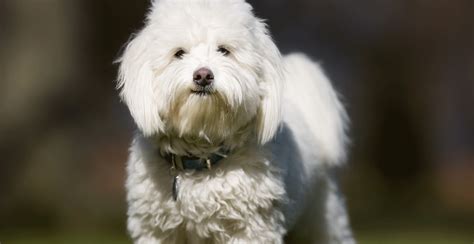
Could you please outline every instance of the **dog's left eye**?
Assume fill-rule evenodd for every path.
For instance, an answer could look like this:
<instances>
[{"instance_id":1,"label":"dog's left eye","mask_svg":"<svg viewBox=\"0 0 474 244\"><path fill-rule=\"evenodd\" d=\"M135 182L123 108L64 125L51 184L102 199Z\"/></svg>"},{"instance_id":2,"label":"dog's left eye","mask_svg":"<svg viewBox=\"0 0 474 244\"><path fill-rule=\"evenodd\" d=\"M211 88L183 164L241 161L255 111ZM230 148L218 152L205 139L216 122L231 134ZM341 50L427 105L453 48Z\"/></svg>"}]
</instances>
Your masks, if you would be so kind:
<instances>
[{"instance_id":1,"label":"dog's left eye","mask_svg":"<svg viewBox=\"0 0 474 244\"><path fill-rule=\"evenodd\" d=\"M219 47L217 51L221 53L225 56L229 55L230 53L230 51L224 47Z\"/></svg>"},{"instance_id":2,"label":"dog's left eye","mask_svg":"<svg viewBox=\"0 0 474 244\"><path fill-rule=\"evenodd\" d=\"M186 53L183 49L179 49L174 55L174 57L178 58L182 58L185 53Z\"/></svg>"}]
</instances>

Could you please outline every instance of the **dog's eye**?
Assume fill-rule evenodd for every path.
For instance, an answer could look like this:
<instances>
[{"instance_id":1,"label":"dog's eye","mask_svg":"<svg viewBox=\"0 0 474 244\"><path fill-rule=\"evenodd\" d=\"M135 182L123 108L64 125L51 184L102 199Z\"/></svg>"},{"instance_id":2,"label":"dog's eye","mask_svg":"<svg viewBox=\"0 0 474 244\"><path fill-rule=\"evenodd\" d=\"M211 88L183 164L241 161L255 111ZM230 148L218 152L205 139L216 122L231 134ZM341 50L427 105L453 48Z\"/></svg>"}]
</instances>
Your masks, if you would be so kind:
<instances>
[{"instance_id":1,"label":"dog's eye","mask_svg":"<svg viewBox=\"0 0 474 244\"><path fill-rule=\"evenodd\" d=\"M181 59L186 52L182 49L179 49L174 55L174 57Z\"/></svg>"},{"instance_id":2,"label":"dog's eye","mask_svg":"<svg viewBox=\"0 0 474 244\"><path fill-rule=\"evenodd\" d=\"M229 55L230 53L230 51L224 47L220 46L222 47L219 47L217 51L221 53L225 56Z\"/></svg>"}]
</instances>

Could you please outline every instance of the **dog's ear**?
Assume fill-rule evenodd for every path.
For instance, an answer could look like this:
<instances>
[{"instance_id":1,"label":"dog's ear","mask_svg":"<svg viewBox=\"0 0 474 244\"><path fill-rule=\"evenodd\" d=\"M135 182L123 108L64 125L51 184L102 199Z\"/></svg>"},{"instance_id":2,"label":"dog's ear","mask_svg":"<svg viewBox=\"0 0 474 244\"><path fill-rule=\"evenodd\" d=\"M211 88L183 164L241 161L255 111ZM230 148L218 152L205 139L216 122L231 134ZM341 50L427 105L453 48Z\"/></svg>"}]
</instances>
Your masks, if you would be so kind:
<instances>
[{"instance_id":1,"label":"dog's ear","mask_svg":"<svg viewBox=\"0 0 474 244\"><path fill-rule=\"evenodd\" d=\"M260 83L261 90L263 91L262 95L261 102L257 116L257 127L256 129L259 143L264 144L273 138L279 127L281 119L281 95L284 75L281 55L277 47L270 36L265 24L261 21L258 21L255 29L255 33L257 53L259 54L261 82Z\"/></svg>"},{"instance_id":2,"label":"dog's ear","mask_svg":"<svg viewBox=\"0 0 474 244\"><path fill-rule=\"evenodd\" d=\"M118 88L121 89L120 96L127 105L138 127L146 137L157 133L163 129L163 123L158 113L158 106L157 101L154 97L154 71L152 65L151 53L148 49L153 46L151 35L146 34L146 28L139 33L129 42L124 51L121 58L116 61L120 63L118 82Z\"/></svg>"}]
</instances>

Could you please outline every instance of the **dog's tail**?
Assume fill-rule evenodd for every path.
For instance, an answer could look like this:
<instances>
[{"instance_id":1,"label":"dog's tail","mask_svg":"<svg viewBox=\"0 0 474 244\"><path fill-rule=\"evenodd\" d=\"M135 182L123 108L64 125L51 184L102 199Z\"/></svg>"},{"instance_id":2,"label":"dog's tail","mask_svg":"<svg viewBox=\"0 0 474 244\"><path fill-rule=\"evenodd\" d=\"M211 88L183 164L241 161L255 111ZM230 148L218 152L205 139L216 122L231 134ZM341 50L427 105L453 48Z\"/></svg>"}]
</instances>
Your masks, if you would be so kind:
<instances>
[{"instance_id":1,"label":"dog's tail","mask_svg":"<svg viewBox=\"0 0 474 244\"><path fill-rule=\"evenodd\" d=\"M337 165L345 161L346 155L345 145L348 140L346 134L346 130L348 122L348 116L338 97L338 95L331 84L329 80L318 64L312 61L303 54L296 53L288 55L284 57L284 64L286 71L286 77L284 97L284 101L290 104L282 106L288 110L297 110L306 125L307 128L297 128L297 130L303 130L302 135L308 138L311 145L305 145L317 149L318 153L318 157L324 161L333 165ZM284 112L284 114L293 114Z\"/></svg>"}]
</instances>

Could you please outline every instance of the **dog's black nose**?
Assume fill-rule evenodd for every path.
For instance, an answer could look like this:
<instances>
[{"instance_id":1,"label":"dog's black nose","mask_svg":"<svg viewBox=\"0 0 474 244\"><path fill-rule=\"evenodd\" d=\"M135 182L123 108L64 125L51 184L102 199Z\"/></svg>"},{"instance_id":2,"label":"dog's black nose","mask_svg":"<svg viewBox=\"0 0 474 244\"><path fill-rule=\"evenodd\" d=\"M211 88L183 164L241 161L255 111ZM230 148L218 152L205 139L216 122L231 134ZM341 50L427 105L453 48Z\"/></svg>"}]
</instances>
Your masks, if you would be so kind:
<instances>
[{"instance_id":1,"label":"dog's black nose","mask_svg":"<svg viewBox=\"0 0 474 244\"><path fill-rule=\"evenodd\" d=\"M197 70L196 70L193 75L193 81L198 85L204 87L209 85L213 82L214 78L214 76L211 70L207 68L201 68Z\"/></svg>"}]
</instances>

